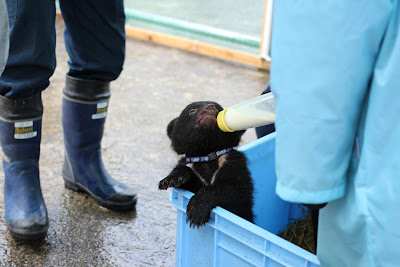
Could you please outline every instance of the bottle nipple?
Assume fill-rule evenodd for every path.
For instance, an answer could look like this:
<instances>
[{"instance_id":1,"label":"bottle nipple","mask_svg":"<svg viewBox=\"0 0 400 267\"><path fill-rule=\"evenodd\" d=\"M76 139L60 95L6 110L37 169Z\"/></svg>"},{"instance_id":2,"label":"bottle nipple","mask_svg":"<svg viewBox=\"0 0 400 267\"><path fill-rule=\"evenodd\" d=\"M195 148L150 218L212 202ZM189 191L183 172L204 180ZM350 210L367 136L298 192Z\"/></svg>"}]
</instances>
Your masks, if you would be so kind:
<instances>
[{"instance_id":1,"label":"bottle nipple","mask_svg":"<svg viewBox=\"0 0 400 267\"><path fill-rule=\"evenodd\" d=\"M218 113L217 118L217 124L220 129L225 132L235 132L226 124L225 117L225 113L226 113L228 109L227 108Z\"/></svg>"}]
</instances>

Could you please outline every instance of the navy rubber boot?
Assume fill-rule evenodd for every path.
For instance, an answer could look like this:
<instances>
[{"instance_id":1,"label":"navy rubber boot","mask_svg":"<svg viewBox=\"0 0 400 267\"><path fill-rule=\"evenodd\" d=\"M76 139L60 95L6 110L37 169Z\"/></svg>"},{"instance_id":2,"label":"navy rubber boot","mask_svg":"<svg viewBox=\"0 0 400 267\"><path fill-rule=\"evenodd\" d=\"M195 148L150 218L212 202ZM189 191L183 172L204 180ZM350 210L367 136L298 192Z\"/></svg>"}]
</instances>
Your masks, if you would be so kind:
<instances>
[{"instance_id":1,"label":"navy rubber boot","mask_svg":"<svg viewBox=\"0 0 400 267\"><path fill-rule=\"evenodd\" d=\"M38 160L39 162L41 135L41 126L42 122L41 118L43 111L40 93L32 97L21 99L10 99L0 96L0 141L3 154L3 167L5 175L4 195L5 209L5 218L8 229L14 238L30 240L43 239L47 234L49 224L46 207L43 198L40 185Z\"/></svg>"},{"instance_id":2,"label":"navy rubber boot","mask_svg":"<svg viewBox=\"0 0 400 267\"><path fill-rule=\"evenodd\" d=\"M134 210L137 201L135 192L123 184L113 179L109 174L103 165L101 153L101 142L103 134L110 92L109 82L93 80L87 80L75 78L67 75L62 107L62 120L64 135L64 141L66 153L62 172L66 188L76 191L82 191L87 193L97 201L100 205L113 210L122 211Z\"/></svg>"}]
</instances>

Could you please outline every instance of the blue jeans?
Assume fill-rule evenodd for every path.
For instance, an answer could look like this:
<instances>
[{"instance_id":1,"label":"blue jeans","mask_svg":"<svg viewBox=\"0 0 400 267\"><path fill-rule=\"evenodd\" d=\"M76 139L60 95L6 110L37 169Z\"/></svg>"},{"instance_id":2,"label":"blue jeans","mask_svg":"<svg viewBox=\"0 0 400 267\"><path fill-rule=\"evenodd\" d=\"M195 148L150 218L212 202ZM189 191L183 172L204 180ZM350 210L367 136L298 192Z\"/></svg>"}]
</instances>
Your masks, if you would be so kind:
<instances>
[{"instance_id":1,"label":"blue jeans","mask_svg":"<svg viewBox=\"0 0 400 267\"><path fill-rule=\"evenodd\" d=\"M110 81L115 80L122 70L125 54L125 20L123 0L84 0L59 0L65 24L65 44L70 58L68 62L70 70L68 74L75 77L84 79ZM10 51L6 67L0 81L0 95L13 99L29 97L46 89L56 66L55 47L56 40L55 29L55 0L6 0L8 10L10 29Z\"/></svg>"}]
</instances>

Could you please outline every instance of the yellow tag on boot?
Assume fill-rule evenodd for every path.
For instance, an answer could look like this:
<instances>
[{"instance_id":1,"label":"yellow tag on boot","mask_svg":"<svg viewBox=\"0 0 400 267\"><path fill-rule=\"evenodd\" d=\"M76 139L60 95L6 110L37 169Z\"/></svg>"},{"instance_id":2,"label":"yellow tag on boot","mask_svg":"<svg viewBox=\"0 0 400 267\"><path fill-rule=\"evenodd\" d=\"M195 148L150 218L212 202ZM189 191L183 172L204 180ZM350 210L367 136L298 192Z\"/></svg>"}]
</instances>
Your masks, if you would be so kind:
<instances>
[{"instance_id":1,"label":"yellow tag on boot","mask_svg":"<svg viewBox=\"0 0 400 267\"><path fill-rule=\"evenodd\" d=\"M107 114L108 102L102 102L97 104L97 109L96 114L94 114L92 115L92 119L101 119L105 118Z\"/></svg>"},{"instance_id":2,"label":"yellow tag on boot","mask_svg":"<svg viewBox=\"0 0 400 267\"><path fill-rule=\"evenodd\" d=\"M37 131L33 131L33 121L27 121L23 122L16 122L14 123L15 131L14 138L17 139L26 139L33 138L37 136Z\"/></svg>"}]
</instances>

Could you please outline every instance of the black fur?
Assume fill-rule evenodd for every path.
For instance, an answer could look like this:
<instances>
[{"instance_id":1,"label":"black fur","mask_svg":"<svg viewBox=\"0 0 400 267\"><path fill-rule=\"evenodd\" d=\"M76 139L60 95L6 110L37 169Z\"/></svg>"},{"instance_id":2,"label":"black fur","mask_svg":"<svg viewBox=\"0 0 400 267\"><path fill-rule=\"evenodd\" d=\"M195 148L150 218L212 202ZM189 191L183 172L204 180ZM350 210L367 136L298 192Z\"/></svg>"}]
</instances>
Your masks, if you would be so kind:
<instances>
[{"instance_id":1,"label":"black fur","mask_svg":"<svg viewBox=\"0 0 400 267\"><path fill-rule=\"evenodd\" d=\"M180 159L177 165L168 176L159 182L159 189L166 189L170 187L181 188L196 193L189 202L187 208L187 219L191 226L202 226L209 220L211 211L218 205L253 223L253 185L245 155L241 152L234 150L210 162L186 164L184 158ZM167 127L167 133L171 141L173 150L178 154L189 157L204 156L210 153L224 149L237 146L244 131L229 133L224 132L219 129L216 122L216 116L223 108L215 102L196 102L187 106L178 117L172 120Z\"/></svg>"}]
</instances>

